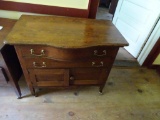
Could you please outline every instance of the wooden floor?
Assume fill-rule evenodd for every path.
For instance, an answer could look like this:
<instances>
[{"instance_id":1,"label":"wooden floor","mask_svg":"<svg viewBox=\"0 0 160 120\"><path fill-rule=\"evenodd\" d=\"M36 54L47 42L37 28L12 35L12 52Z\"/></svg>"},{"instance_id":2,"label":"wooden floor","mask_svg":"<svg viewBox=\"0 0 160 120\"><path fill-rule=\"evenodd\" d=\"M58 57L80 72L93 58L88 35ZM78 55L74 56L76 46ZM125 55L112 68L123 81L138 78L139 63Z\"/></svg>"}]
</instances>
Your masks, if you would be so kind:
<instances>
[{"instance_id":1,"label":"wooden floor","mask_svg":"<svg viewBox=\"0 0 160 120\"><path fill-rule=\"evenodd\" d=\"M39 97L35 97L31 95L25 82L23 76L20 81L20 86L22 91L23 99L17 99L15 94L10 86L0 86L0 120L160 120L160 76L156 72L156 71L136 66L130 67L113 67L111 73L104 89L104 95L99 95L97 87L80 87L72 89L53 89L49 90L47 89L43 89L39 91ZM134 61L135 59L126 51L122 48L115 59L120 60ZM111 17L107 15L103 17Z\"/></svg>"},{"instance_id":2,"label":"wooden floor","mask_svg":"<svg viewBox=\"0 0 160 120\"><path fill-rule=\"evenodd\" d=\"M145 68L135 67L130 68L126 67L113 67L108 80L104 89L104 95L99 95L97 87L80 87L72 89L57 89L47 90L43 89L39 91L39 97L31 96L29 91L24 81L23 76L20 81L20 85L22 90L23 98L18 100L10 87L0 87L0 120L160 120L160 77L154 70L150 70Z\"/></svg>"}]
</instances>

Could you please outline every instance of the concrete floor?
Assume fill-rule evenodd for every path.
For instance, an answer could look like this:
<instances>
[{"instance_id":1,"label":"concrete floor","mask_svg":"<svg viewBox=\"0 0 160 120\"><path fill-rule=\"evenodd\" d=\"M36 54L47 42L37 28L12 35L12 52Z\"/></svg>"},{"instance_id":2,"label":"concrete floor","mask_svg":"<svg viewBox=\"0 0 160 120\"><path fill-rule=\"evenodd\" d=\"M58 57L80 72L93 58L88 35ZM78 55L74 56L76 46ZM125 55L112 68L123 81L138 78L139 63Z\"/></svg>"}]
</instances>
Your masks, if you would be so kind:
<instances>
[{"instance_id":1,"label":"concrete floor","mask_svg":"<svg viewBox=\"0 0 160 120\"><path fill-rule=\"evenodd\" d=\"M69 89L43 89L39 91L39 97L35 97L31 95L26 85L23 76L20 81L20 85L22 90L23 98L18 100L13 92L11 87L0 87L0 120L159 120L160 118L160 77L154 70L150 70L145 68L134 67L130 68L124 67L113 67L111 73L104 89L104 95L99 95L97 87L81 87Z\"/></svg>"}]
</instances>

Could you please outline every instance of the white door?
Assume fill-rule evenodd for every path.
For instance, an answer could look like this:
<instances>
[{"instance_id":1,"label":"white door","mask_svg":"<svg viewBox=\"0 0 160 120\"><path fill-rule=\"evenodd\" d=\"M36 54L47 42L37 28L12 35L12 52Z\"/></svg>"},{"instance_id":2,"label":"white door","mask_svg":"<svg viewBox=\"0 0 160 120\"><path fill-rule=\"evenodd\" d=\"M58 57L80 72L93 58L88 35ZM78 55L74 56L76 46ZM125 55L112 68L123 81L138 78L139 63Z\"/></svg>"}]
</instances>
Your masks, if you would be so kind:
<instances>
[{"instance_id":1,"label":"white door","mask_svg":"<svg viewBox=\"0 0 160 120\"><path fill-rule=\"evenodd\" d=\"M124 48L128 51L128 52L132 54L136 59L152 31L160 16L160 0L119 0L116 10L113 20L113 23L125 38L129 43L129 46Z\"/></svg>"}]
</instances>

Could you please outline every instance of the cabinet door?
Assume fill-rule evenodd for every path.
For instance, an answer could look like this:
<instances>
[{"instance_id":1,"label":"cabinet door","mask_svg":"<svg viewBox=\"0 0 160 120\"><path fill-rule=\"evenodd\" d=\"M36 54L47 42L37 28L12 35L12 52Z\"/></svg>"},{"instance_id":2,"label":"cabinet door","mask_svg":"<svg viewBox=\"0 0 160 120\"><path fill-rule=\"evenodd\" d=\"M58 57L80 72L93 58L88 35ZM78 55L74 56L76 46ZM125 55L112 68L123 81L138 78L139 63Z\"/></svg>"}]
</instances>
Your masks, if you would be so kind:
<instances>
[{"instance_id":1,"label":"cabinet door","mask_svg":"<svg viewBox=\"0 0 160 120\"><path fill-rule=\"evenodd\" d=\"M64 86L68 86L69 84L69 70L67 69L30 69L28 70L30 77L31 81L33 84L33 86L45 87L50 86L48 87Z\"/></svg>"},{"instance_id":2,"label":"cabinet door","mask_svg":"<svg viewBox=\"0 0 160 120\"><path fill-rule=\"evenodd\" d=\"M106 81L108 76L108 72L106 68L96 69L98 68L74 68L76 69L71 69L70 72L70 85L97 85L104 84Z\"/></svg>"}]
</instances>

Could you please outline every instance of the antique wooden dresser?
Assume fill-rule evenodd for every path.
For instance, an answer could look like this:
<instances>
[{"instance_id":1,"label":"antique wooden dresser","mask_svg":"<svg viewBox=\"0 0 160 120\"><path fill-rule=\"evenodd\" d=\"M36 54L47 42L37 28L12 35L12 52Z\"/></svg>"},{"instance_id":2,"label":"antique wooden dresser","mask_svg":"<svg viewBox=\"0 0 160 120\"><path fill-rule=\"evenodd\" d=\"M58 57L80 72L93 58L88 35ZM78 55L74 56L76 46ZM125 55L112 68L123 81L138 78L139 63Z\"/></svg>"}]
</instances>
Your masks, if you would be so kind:
<instances>
[{"instance_id":1,"label":"antique wooden dresser","mask_svg":"<svg viewBox=\"0 0 160 120\"><path fill-rule=\"evenodd\" d=\"M32 94L36 96L35 88L48 87L67 87L85 85L91 85L99 87L99 92L102 93L102 90L106 82L118 50L120 46L121 47L128 45L128 44L123 37L110 21L88 19L82 18L63 17L51 16L38 16L22 15L12 30L6 38L4 43L14 45L22 68L28 85Z\"/></svg>"}]
</instances>

